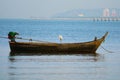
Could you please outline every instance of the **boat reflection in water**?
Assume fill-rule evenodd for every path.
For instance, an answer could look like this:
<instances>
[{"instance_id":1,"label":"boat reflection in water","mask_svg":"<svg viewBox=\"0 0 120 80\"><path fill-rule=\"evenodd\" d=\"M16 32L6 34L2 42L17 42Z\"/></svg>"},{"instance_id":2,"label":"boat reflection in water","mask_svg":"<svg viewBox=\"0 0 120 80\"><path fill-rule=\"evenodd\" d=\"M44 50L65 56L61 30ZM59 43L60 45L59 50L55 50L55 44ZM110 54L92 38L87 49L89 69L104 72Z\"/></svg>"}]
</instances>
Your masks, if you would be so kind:
<instances>
[{"instance_id":1,"label":"boat reflection in water","mask_svg":"<svg viewBox=\"0 0 120 80\"><path fill-rule=\"evenodd\" d=\"M10 63L9 67L9 71L8 75L10 79L11 80L29 80L47 80L49 77L49 80L57 80L59 78L61 80L79 80L83 80L81 79L87 80L93 78L98 78L98 76L102 76L106 73L101 73L101 69L102 71L104 68L104 66L99 64L100 63L104 61L104 56L100 55L102 54L82 54L64 55L50 55L30 56L9 56L9 61ZM99 65L97 65L98 62ZM87 76L89 77L86 77Z\"/></svg>"},{"instance_id":2,"label":"boat reflection in water","mask_svg":"<svg viewBox=\"0 0 120 80\"><path fill-rule=\"evenodd\" d=\"M18 53L14 53L10 52L9 59L9 60L15 62L13 61L20 60L25 60L22 58L27 57L27 59L31 58L41 60L39 61L44 61L48 60L49 61L54 61L52 62L56 61L60 62L58 61L62 59L58 59L62 57L63 57L63 59L62 61L70 61L68 62L73 61L71 62L75 61L79 62L84 61L99 61L104 60L104 59L103 55L102 55L98 53L92 53L94 54L90 53L87 53L89 54L85 53L84 54L82 53L77 54L79 53L76 54L76 53L71 54L73 53L68 54L70 53L66 53L62 54L60 53L46 54L40 54L40 52L37 56L37 53L29 53L27 56L27 53L19 53L20 54L15 56L15 55L12 54L18 54ZM49 58L50 56L50 60ZM51 58L52 56L52 60ZM71 58L72 56L72 60ZM26 58L25 59L26 61ZM43 59L45 60L42 60Z\"/></svg>"}]
</instances>

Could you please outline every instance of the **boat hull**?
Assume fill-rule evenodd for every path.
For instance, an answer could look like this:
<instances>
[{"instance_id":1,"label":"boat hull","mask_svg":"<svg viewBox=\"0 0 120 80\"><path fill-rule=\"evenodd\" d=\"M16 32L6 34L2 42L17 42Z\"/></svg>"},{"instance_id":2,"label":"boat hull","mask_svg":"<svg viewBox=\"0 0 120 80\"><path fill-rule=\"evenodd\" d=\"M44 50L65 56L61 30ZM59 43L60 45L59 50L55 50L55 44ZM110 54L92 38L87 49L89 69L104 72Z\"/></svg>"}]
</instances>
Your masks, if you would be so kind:
<instances>
[{"instance_id":1,"label":"boat hull","mask_svg":"<svg viewBox=\"0 0 120 80\"><path fill-rule=\"evenodd\" d=\"M45 43L41 42L43 43L37 42L9 42L10 47L11 51L11 54L15 55L19 55L19 54L23 53L28 55L31 54L31 53L36 55L41 54L73 54L88 53L96 53L96 51L100 45L104 40L106 36L108 33L106 33L102 38L93 40L94 41L79 43L50 43L46 42L48 43Z\"/></svg>"}]
</instances>

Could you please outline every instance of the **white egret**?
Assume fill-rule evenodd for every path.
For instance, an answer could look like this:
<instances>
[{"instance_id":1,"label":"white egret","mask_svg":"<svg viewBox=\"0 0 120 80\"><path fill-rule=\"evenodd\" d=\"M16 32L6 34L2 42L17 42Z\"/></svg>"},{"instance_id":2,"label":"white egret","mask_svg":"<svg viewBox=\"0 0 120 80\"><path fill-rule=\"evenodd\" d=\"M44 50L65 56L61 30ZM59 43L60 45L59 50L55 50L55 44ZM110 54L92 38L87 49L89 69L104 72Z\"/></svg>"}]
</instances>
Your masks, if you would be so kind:
<instances>
[{"instance_id":1,"label":"white egret","mask_svg":"<svg viewBox=\"0 0 120 80\"><path fill-rule=\"evenodd\" d=\"M62 34L61 36L60 34L58 37L60 41L61 43L63 39L63 38Z\"/></svg>"}]
</instances>

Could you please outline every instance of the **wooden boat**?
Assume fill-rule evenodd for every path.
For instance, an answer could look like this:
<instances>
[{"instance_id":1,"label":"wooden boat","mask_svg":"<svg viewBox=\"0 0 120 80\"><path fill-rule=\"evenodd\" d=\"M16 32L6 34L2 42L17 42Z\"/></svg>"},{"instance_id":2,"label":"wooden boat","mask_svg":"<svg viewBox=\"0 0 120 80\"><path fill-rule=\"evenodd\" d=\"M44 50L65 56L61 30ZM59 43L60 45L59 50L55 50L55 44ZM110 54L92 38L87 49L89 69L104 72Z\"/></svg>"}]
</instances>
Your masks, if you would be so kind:
<instances>
[{"instance_id":1,"label":"wooden boat","mask_svg":"<svg viewBox=\"0 0 120 80\"><path fill-rule=\"evenodd\" d=\"M61 53L66 54L64 53L69 54L73 53L71 54L78 53L76 54L85 53L96 53L96 51L100 45L105 39L108 33L107 31L106 33L102 38L98 39L95 38L93 41L86 42L80 43L60 43L44 42L9 42L11 53L11 55L20 55L20 53L28 54L28 55L32 53L33 54L37 55L40 54L40 55L43 54L60 54L58 53L63 54Z\"/></svg>"}]
</instances>

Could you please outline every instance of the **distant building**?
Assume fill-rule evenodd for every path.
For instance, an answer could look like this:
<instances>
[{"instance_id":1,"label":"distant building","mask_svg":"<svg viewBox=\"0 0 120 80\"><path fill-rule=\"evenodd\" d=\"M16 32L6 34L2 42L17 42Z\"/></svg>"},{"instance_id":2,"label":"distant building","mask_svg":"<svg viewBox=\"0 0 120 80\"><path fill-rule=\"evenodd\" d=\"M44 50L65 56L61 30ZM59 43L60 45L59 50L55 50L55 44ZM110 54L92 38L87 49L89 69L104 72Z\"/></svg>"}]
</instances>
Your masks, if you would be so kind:
<instances>
[{"instance_id":1,"label":"distant building","mask_svg":"<svg viewBox=\"0 0 120 80\"><path fill-rule=\"evenodd\" d=\"M116 10L112 10L111 16L114 17L118 16L117 15Z\"/></svg>"},{"instance_id":2,"label":"distant building","mask_svg":"<svg viewBox=\"0 0 120 80\"><path fill-rule=\"evenodd\" d=\"M103 17L109 17L110 16L110 12L108 8L105 8L103 11Z\"/></svg>"},{"instance_id":3,"label":"distant building","mask_svg":"<svg viewBox=\"0 0 120 80\"><path fill-rule=\"evenodd\" d=\"M78 14L79 17L84 17L84 14L80 13L82 14Z\"/></svg>"}]
</instances>

